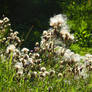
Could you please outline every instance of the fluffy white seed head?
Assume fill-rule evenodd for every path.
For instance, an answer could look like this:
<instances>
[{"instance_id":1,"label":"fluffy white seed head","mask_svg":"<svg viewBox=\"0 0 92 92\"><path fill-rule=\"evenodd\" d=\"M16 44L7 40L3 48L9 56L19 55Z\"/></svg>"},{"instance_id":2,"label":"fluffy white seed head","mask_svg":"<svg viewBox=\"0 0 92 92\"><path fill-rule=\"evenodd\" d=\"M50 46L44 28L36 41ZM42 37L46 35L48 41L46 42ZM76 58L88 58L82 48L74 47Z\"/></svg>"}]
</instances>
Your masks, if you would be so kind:
<instances>
[{"instance_id":1,"label":"fluffy white seed head","mask_svg":"<svg viewBox=\"0 0 92 92\"><path fill-rule=\"evenodd\" d=\"M4 23L3 22L3 20L0 20L0 24Z\"/></svg>"},{"instance_id":2,"label":"fluffy white seed head","mask_svg":"<svg viewBox=\"0 0 92 92\"><path fill-rule=\"evenodd\" d=\"M74 55L71 55L71 61L76 62L80 62L81 58L80 59L80 55L76 54L72 54Z\"/></svg>"},{"instance_id":3,"label":"fluffy white seed head","mask_svg":"<svg viewBox=\"0 0 92 92\"><path fill-rule=\"evenodd\" d=\"M17 62L14 67L17 69L19 69L23 67L23 66L22 62Z\"/></svg>"},{"instance_id":4,"label":"fluffy white seed head","mask_svg":"<svg viewBox=\"0 0 92 92\"><path fill-rule=\"evenodd\" d=\"M89 54L84 55L88 58L92 58L92 55L90 54Z\"/></svg>"},{"instance_id":5,"label":"fluffy white seed head","mask_svg":"<svg viewBox=\"0 0 92 92\"><path fill-rule=\"evenodd\" d=\"M55 75L55 71L54 70L50 70L50 76L51 76Z\"/></svg>"},{"instance_id":6,"label":"fluffy white seed head","mask_svg":"<svg viewBox=\"0 0 92 92\"><path fill-rule=\"evenodd\" d=\"M46 69L47 68L43 67L41 69L42 72L46 71Z\"/></svg>"},{"instance_id":7,"label":"fluffy white seed head","mask_svg":"<svg viewBox=\"0 0 92 92\"><path fill-rule=\"evenodd\" d=\"M44 72L47 77L49 74L49 73L50 72L46 71Z\"/></svg>"},{"instance_id":8,"label":"fluffy white seed head","mask_svg":"<svg viewBox=\"0 0 92 92\"><path fill-rule=\"evenodd\" d=\"M2 20L5 22L9 22L9 18L6 17Z\"/></svg>"},{"instance_id":9,"label":"fluffy white seed head","mask_svg":"<svg viewBox=\"0 0 92 92\"><path fill-rule=\"evenodd\" d=\"M29 51L29 49L25 48L24 47L21 51L24 53L28 53Z\"/></svg>"},{"instance_id":10,"label":"fluffy white seed head","mask_svg":"<svg viewBox=\"0 0 92 92\"><path fill-rule=\"evenodd\" d=\"M66 18L63 16L65 15L59 14L55 16L50 18L50 26L55 27L53 28L62 27L60 26L66 22Z\"/></svg>"},{"instance_id":11,"label":"fluffy white seed head","mask_svg":"<svg viewBox=\"0 0 92 92\"><path fill-rule=\"evenodd\" d=\"M58 46L57 45L54 49L55 53L58 55L60 55L62 51L62 47Z\"/></svg>"},{"instance_id":12,"label":"fluffy white seed head","mask_svg":"<svg viewBox=\"0 0 92 92\"><path fill-rule=\"evenodd\" d=\"M63 77L63 74L62 73L58 73L58 77Z\"/></svg>"},{"instance_id":13,"label":"fluffy white seed head","mask_svg":"<svg viewBox=\"0 0 92 92\"><path fill-rule=\"evenodd\" d=\"M15 36L19 34L19 32L17 31L15 32L14 33Z\"/></svg>"},{"instance_id":14,"label":"fluffy white seed head","mask_svg":"<svg viewBox=\"0 0 92 92\"><path fill-rule=\"evenodd\" d=\"M44 72L40 72L40 77L44 78L45 76L46 78L46 74Z\"/></svg>"},{"instance_id":15,"label":"fluffy white seed head","mask_svg":"<svg viewBox=\"0 0 92 92\"><path fill-rule=\"evenodd\" d=\"M19 69L17 73L20 77L23 73L23 69Z\"/></svg>"},{"instance_id":16,"label":"fluffy white seed head","mask_svg":"<svg viewBox=\"0 0 92 92\"><path fill-rule=\"evenodd\" d=\"M16 47L12 44L8 46L6 50L6 53L15 52Z\"/></svg>"},{"instance_id":17,"label":"fluffy white seed head","mask_svg":"<svg viewBox=\"0 0 92 92\"><path fill-rule=\"evenodd\" d=\"M28 60L31 65L35 64L33 63L33 59L31 58L30 58Z\"/></svg>"},{"instance_id":18,"label":"fluffy white seed head","mask_svg":"<svg viewBox=\"0 0 92 92\"><path fill-rule=\"evenodd\" d=\"M47 31L43 31L43 36L46 35L47 35Z\"/></svg>"}]
</instances>

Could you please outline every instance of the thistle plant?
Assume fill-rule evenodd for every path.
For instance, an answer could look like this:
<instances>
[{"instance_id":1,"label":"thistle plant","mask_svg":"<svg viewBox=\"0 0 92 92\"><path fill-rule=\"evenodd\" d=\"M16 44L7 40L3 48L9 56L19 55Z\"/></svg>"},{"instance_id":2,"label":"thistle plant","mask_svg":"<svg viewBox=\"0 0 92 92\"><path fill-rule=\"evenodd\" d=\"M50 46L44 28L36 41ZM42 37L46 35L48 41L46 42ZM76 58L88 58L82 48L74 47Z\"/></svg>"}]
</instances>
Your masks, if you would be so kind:
<instances>
[{"instance_id":1,"label":"thistle plant","mask_svg":"<svg viewBox=\"0 0 92 92\"><path fill-rule=\"evenodd\" d=\"M42 37L40 38L42 38L40 46L43 51L43 52L45 56L46 59L46 56L48 60L49 58L50 53L53 53L53 57L52 62L53 60L56 61L62 61L62 63L60 65L60 69L62 70L61 72L66 75L67 74L70 72L71 75L71 72L74 76L74 78L81 78L79 77L87 78L88 76L88 71L89 71L87 67L87 62L88 64L87 60L90 60L85 56L91 57L91 55L90 54L83 56L78 55L80 54L76 54L69 49L68 49L71 44L72 43L74 42L74 38L73 34L70 33L69 26L67 24L67 17L64 15L60 14L55 16L50 18L50 26L53 28L50 28L50 29L46 31L46 30L44 31ZM91 63L90 64L91 66ZM89 64L88 65L89 67Z\"/></svg>"},{"instance_id":2,"label":"thistle plant","mask_svg":"<svg viewBox=\"0 0 92 92\"><path fill-rule=\"evenodd\" d=\"M47 77L51 77L52 78L56 76L56 74L58 78L62 77L68 77L69 75L73 75L75 80L76 79L83 78L87 78L89 75L89 71L91 71L92 69L92 55L88 54L84 56L80 56L79 54L76 54L69 49L69 46L74 42L74 38L73 34L70 33L69 27L67 24L67 18L65 15L59 14L60 15L55 15L55 16L50 18L50 24L51 28L47 30L43 31L43 32L40 43L36 42L35 46L33 50L29 50L28 48L24 47L25 48L20 48L20 45L22 41L18 36L19 33L17 31L13 32L13 31L10 27L9 19L7 18L2 19L4 20L0 20L0 32L1 30L0 39L0 44L2 50L0 50L0 57L1 61L3 61L2 59L11 60L11 65L14 70L15 70L15 74L14 79L15 77L18 81L23 78L25 80L29 78L32 79L36 78L43 79ZM2 49L3 45L4 47L4 49ZM11 54L12 56L12 60L11 58ZM7 31L8 29L8 33Z\"/></svg>"}]
</instances>

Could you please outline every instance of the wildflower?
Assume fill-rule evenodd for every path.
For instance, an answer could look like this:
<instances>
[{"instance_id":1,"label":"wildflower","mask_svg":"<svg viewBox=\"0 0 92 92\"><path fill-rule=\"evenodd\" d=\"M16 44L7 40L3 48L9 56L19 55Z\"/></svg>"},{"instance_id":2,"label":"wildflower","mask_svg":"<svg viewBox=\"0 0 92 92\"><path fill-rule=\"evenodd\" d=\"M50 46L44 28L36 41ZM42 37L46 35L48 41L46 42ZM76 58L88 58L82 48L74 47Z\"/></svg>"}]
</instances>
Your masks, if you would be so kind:
<instances>
[{"instance_id":1,"label":"wildflower","mask_svg":"<svg viewBox=\"0 0 92 92\"><path fill-rule=\"evenodd\" d=\"M13 54L14 59L17 59L15 60L19 59L19 55L15 54L17 53L15 51Z\"/></svg>"},{"instance_id":2,"label":"wildflower","mask_svg":"<svg viewBox=\"0 0 92 92\"><path fill-rule=\"evenodd\" d=\"M33 65L33 60L34 59L30 58L28 60L30 63L31 64Z\"/></svg>"},{"instance_id":3,"label":"wildflower","mask_svg":"<svg viewBox=\"0 0 92 92\"><path fill-rule=\"evenodd\" d=\"M15 67L16 71L20 70L19 69L23 68L23 64L21 62L17 62L14 67Z\"/></svg>"},{"instance_id":4,"label":"wildflower","mask_svg":"<svg viewBox=\"0 0 92 92\"><path fill-rule=\"evenodd\" d=\"M3 20L0 20L0 24L4 23L3 22Z\"/></svg>"},{"instance_id":5,"label":"wildflower","mask_svg":"<svg viewBox=\"0 0 92 92\"><path fill-rule=\"evenodd\" d=\"M15 32L14 33L15 36L20 33L17 31Z\"/></svg>"},{"instance_id":6,"label":"wildflower","mask_svg":"<svg viewBox=\"0 0 92 92\"><path fill-rule=\"evenodd\" d=\"M31 73L31 77L34 78L37 76L37 71L36 73L35 71Z\"/></svg>"},{"instance_id":7,"label":"wildflower","mask_svg":"<svg viewBox=\"0 0 92 92\"><path fill-rule=\"evenodd\" d=\"M37 52L41 49L39 47L35 47L34 50L36 52Z\"/></svg>"},{"instance_id":8,"label":"wildflower","mask_svg":"<svg viewBox=\"0 0 92 92\"><path fill-rule=\"evenodd\" d=\"M36 62L38 64L40 64L42 60L41 59L37 59Z\"/></svg>"},{"instance_id":9,"label":"wildflower","mask_svg":"<svg viewBox=\"0 0 92 92\"><path fill-rule=\"evenodd\" d=\"M4 29L2 29L2 33L3 33L7 30Z\"/></svg>"},{"instance_id":10,"label":"wildflower","mask_svg":"<svg viewBox=\"0 0 92 92\"><path fill-rule=\"evenodd\" d=\"M50 41L49 44L49 48L53 49L54 44L53 41Z\"/></svg>"},{"instance_id":11,"label":"wildflower","mask_svg":"<svg viewBox=\"0 0 92 92\"><path fill-rule=\"evenodd\" d=\"M34 55L33 54L31 58L34 60L36 59Z\"/></svg>"},{"instance_id":12,"label":"wildflower","mask_svg":"<svg viewBox=\"0 0 92 92\"><path fill-rule=\"evenodd\" d=\"M27 60L29 59L29 55L28 54L24 54L23 58Z\"/></svg>"},{"instance_id":13,"label":"wildflower","mask_svg":"<svg viewBox=\"0 0 92 92\"><path fill-rule=\"evenodd\" d=\"M89 58L92 58L92 55L88 54L84 55Z\"/></svg>"},{"instance_id":14,"label":"wildflower","mask_svg":"<svg viewBox=\"0 0 92 92\"><path fill-rule=\"evenodd\" d=\"M47 31L43 31L43 36L46 35L47 35Z\"/></svg>"},{"instance_id":15,"label":"wildflower","mask_svg":"<svg viewBox=\"0 0 92 92\"><path fill-rule=\"evenodd\" d=\"M23 65L26 65L27 64L27 60L23 59L23 62L22 60Z\"/></svg>"},{"instance_id":16,"label":"wildflower","mask_svg":"<svg viewBox=\"0 0 92 92\"><path fill-rule=\"evenodd\" d=\"M33 75L37 75L37 72L35 70L33 73L35 74Z\"/></svg>"},{"instance_id":17,"label":"wildflower","mask_svg":"<svg viewBox=\"0 0 92 92\"><path fill-rule=\"evenodd\" d=\"M44 41L48 41L50 37L51 36L46 35L42 37L46 40Z\"/></svg>"},{"instance_id":18,"label":"wildflower","mask_svg":"<svg viewBox=\"0 0 92 92\"><path fill-rule=\"evenodd\" d=\"M62 57L63 56L65 52L65 48L62 48L61 53Z\"/></svg>"},{"instance_id":19,"label":"wildflower","mask_svg":"<svg viewBox=\"0 0 92 92\"><path fill-rule=\"evenodd\" d=\"M46 76L50 75L48 74L50 73L46 71L44 72Z\"/></svg>"},{"instance_id":20,"label":"wildflower","mask_svg":"<svg viewBox=\"0 0 92 92\"><path fill-rule=\"evenodd\" d=\"M65 61L70 62L71 61L70 54L65 52L64 55L64 57L63 57Z\"/></svg>"},{"instance_id":21,"label":"wildflower","mask_svg":"<svg viewBox=\"0 0 92 92\"><path fill-rule=\"evenodd\" d=\"M11 38L12 37L7 37L7 40L10 40Z\"/></svg>"},{"instance_id":22,"label":"wildflower","mask_svg":"<svg viewBox=\"0 0 92 92\"><path fill-rule=\"evenodd\" d=\"M5 39L7 38L3 38L3 41L7 40Z\"/></svg>"},{"instance_id":23,"label":"wildflower","mask_svg":"<svg viewBox=\"0 0 92 92\"><path fill-rule=\"evenodd\" d=\"M40 76L43 72L39 72Z\"/></svg>"},{"instance_id":24,"label":"wildflower","mask_svg":"<svg viewBox=\"0 0 92 92\"><path fill-rule=\"evenodd\" d=\"M24 47L21 51L24 53L28 53L29 51L29 49L25 48Z\"/></svg>"},{"instance_id":25,"label":"wildflower","mask_svg":"<svg viewBox=\"0 0 92 92\"><path fill-rule=\"evenodd\" d=\"M3 20L5 22L9 22L9 20L6 16Z\"/></svg>"},{"instance_id":26,"label":"wildflower","mask_svg":"<svg viewBox=\"0 0 92 92\"><path fill-rule=\"evenodd\" d=\"M51 76L55 75L55 71L54 70L50 70L50 76Z\"/></svg>"},{"instance_id":27,"label":"wildflower","mask_svg":"<svg viewBox=\"0 0 92 92\"><path fill-rule=\"evenodd\" d=\"M90 71L92 71L92 64L89 68Z\"/></svg>"},{"instance_id":28,"label":"wildflower","mask_svg":"<svg viewBox=\"0 0 92 92\"><path fill-rule=\"evenodd\" d=\"M80 55L76 54L72 54L74 55L71 55L71 61L76 62L80 62L81 58L80 60Z\"/></svg>"},{"instance_id":29,"label":"wildflower","mask_svg":"<svg viewBox=\"0 0 92 92\"><path fill-rule=\"evenodd\" d=\"M71 34L69 39L72 41L74 40L74 36L72 35Z\"/></svg>"},{"instance_id":30,"label":"wildflower","mask_svg":"<svg viewBox=\"0 0 92 92\"><path fill-rule=\"evenodd\" d=\"M40 54L39 56L39 53L36 53L34 54L35 58L39 58Z\"/></svg>"},{"instance_id":31,"label":"wildflower","mask_svg":"<svg viewBox=\"0 0 92 92\"><path fill-rule=\"evenodd\" d=\"M47 41L43 39L41 42L41 45L39 46L43 47L46 42Z\"/></svg>"},{"instance_id":32,"label":"wildflower","mask_svg":"<svg viewBox=\"0 0 92 92\"><path fill-rule=\"evenodd\" d=\"M91 63L92 63L92 58L88 59L88 62Z\"/></svg>"},{"instance_id":33,"label":"wildflower","mask_svg":"<svg viewBox=\"0 0 92 92\"><path fill-rule=\"evenodd\" d=\"M69 27L66 23L66 20L63 24L62 29L61 28L60 32L63 31L69 32L69 30L70 32Z\"/></svg>"},{"instance_id":34,"label":"wildflower","mask_svg":"<svg viewBox=\"0 0 92 92\"><path fill-rule=\"evenodd\" d=\"M80 68L80 65L78 71L79 69L79 76L84 78L84 79L88 77L87 71L85 67L86 66L81 66ZM81 69L82 67L82 71Z\"/></svg>"},{"instance_id":35,"label":"wildflower","mask_svg":"<svg viewBox=\"0 0 92 92\"><path fill-rule=\"evenodd\" d=\"M33 50L30 50L31 53L33 53Z\"/></svg>"},{"instance_id":36,"label":"wildflower","mask_svg":"<svg viewBox=\"0 0 92 92\"><path fill-rule=\"evenodd\" d=\"M66 32L65 37L64 39L67 40L69 40L70 36L70 33Z\"/></svg>"},{"instance_id":37,"label":"wildflower","mask_svg":"<svg viewBox=\"0 0 92 92\"><path fill-rule=\"evenodd\" d=\"M20 77L23 73L23 69L19 69L17 73Z\"/></svg>"},{"instance_id":38,"label":"wildflower","mask_svg":"<svg viewBox=\"0 0 92 92\"><path fill-rule=\"evenodd\" d=\"M45 52L46 50L46 48L42 48L42 51Z\"/></svg>"},{"instance_id":39,"label":"wildflower","mask_svg":"<svg viewBox=\"0 0 92 92\"><path fill-rule=\"evenodd\" d=\"M39 46L39 43L37 42L36 41L35 46Z\"/></svg>"},{"instance_id":40,"label":"wildflower","mask_svg":"<svg viewBox=\"0 0 92 92\"><path fill-rule=\"evenodd\" d=\"M50 18L50 26L55 27L57 27L58 23L58 20L54 18Z\"/></svg>"},{"instance_id":41,"label":"wildflower","mask_svg":"<svg viewBox=\"0 0 92 92\"><path fill-rule=\"evenodd\" d=\"M63 38L63 40L69 40L70 36L70 33L67 31L64 30L60 32L61 38Z\"/></svg>"},{"instance_id":42,"label":"wildflower","mask_svg":"<svg viewBox=\"0 0 92 92\"><path fill-rule=\"evenodd\" d=\"M16 54L19 55L21 54L19 50L17 49L15 49Z\"/></svg>"},{"instance_id":43,"label":"wildflower","mask_svg":"<svg viewBox=\"0 0 92 92\"><path fill-rule=\"evenodd\" d=\"M15 35L12 33L10 33L10 36L13 37Z\"/></svg>"},{"instance_id":44,"label":"wildflower","mask_svg":"<svg viewBox=\"0 0 92 92\"><path fill-rule=\"evenodd\" d=\"M46 69L47 68L43 67L41 69L42 72L46 71Z\"/></svg>"},{"instance_id":45,"label":"wildflower","mask_svg":"<svg viewBox=\"0 0 92 92\"><path fill-rule=\"evenodd\" d=\"M33 56L32 55L31 51L29 54L29 57Z\"/></svg>"},{"instance_id":46,"label":"wildflower","mask_svg":"<svg viewBox=\"0 0 92 92\"><path fill-rule=\"evenodd\" d=\"M64 52L67 53L71 53L71 51L72 50L68 49Z\"/></svg>"},{"instance_id":47,"label":"wildflower","mask_svg":"<svg viewBox=\"0 0 92 92\"><path fill-rule=\"evenodd\" d=\"M64 62L65 61L60 61L60 65L62 65Z\"/></svg>"},{"instance_id":48,"label":"wildflower","mask_svg":"<svg viewBox=\"0 0 92 92\"><path fill-rule=\"evenodd\" d=\"M14 39L18 42L20 42L20 38L16 36L14 36Z\"/></svg>"},{"instance_id":49,"label":"wildflower","mask_svg":"<svg viewBox=\"0 0 92 92\"><path fill-rule=\"evenodd\" d=\"M10 54L8 53L13 52L14 52L16 48L13 44L12 44L8 46L6 50L6 53Z\"/></svg>"},{"instance_id":50,"label":"wildflower","mask_svg":"<svg viewBox=\"0 0 92 92\"><path fill-rule=\"evenodd\" d=\"M18 59L21 61L19 62L23 62L24 59L22 58Z\"/></svg>"},{"instance_id":51,"label":"wildflower","mask_svg":"<svg viewBox=\"0 0 92 92\"><path fill-rule=\"evenodd\" d=\"M9 22L7 25L8 27L12 25L10 24Z\"/></svg>"},{"instance_id":52,"label":"wildflower","mask_svg":"<svg viewBox=\"0 0 92 92\"><path fill-rule=\"evenodd\" d=\"M65 19L63 15L61 14L55 16L50 18L50 26L55 27L53 28L61 27L61 26L65 21Z\"/></svg>"},{"instance_id":53,"label":"wildflower","mask_svg":"<svg viewBox=\"0 0 92 92\"><path fill-rule=\"evenodd\" d=\"M73 52L68 53L70 54L71 57L74 53L75 52Z\"/></svg>"},{"instance_id":54,"label":"wildflower","mask_svg":"<svg viewBox=\"0 0 92 92\"><path fill-rule=\"evenodd\" d=\"M12 28L11 30L10 28L10 32L13 32Z\"/></svg>"},{"instance_id":55,"label":"wildflower","mask_svg":"<svg viewBox=\"0 0 92 92\"><path fill-rule=\"evenodd\" d=\"M63 77L62 73L58 73L58 77Z\"/></svg>"},{"instance_id":56,"label":"wildflower","mask_svg":"<svg viewBox=\"0 0 92 92\"><path fill-rule=\"evenodd\" d=\"M58 46L57 45L54 49L55 53L58 55L60 55L62 51L62 47Z\"/></svg>"},{"instance_id":57,"label":"wildflower","mask_svg":"<svg viewBox=\"0 0 92 92\"><path fill-rule=\"evenodd\" d=\"M47 76L45 75L47 74L40 72L40 77L44 77L43 78Z\"/></svg>"}]
</instances>

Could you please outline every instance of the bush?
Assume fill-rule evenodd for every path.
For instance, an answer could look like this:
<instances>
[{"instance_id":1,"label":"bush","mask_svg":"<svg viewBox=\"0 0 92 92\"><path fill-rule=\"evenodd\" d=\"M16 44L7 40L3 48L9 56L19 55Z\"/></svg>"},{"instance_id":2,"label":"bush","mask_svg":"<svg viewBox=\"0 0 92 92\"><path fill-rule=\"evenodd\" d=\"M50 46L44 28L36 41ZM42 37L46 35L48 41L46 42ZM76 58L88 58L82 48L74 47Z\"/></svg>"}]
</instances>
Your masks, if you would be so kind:
<instances>
[{"instance_id":1,"label":"bush","mask_svg":"<svg viewBox=\"0 0 92 92\"><path fill-rule=\"evenodd\" d=\"M91 18L92 14L88 13L91 11L92 11L91 0L81 0L83 1L78 0L74 1L75 0L67 0L67 2L65 2L61 3L61 7L64 6L64 8L63 13L67 15L68 19L68 22L70 26L71 33L74 33L76 40L78 40L77 43L81 46L91 46L92 43L91 42L92 39L90 34L92 33L91 29L92 31L91 23L92 25L91 20ZM90 14L90 16L88 15Z\"/></svg>"}]
</instances>

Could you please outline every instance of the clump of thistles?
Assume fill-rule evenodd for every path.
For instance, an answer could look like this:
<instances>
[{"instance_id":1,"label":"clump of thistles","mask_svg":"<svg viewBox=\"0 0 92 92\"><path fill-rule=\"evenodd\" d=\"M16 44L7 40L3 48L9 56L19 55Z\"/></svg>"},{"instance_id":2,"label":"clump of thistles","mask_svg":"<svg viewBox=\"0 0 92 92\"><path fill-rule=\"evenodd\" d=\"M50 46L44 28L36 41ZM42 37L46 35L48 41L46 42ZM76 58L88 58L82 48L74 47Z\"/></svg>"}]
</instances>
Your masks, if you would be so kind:
<instances>
[{"instance_id":1,"label":"clump of thistles","mask_svg":"<svg viewBox=\"0 0 92 92\"><path fill-rule=\"evenodd\" d=\"M27 75L31 78L36 78L38 77L43 79L44 78L48 76L48 77L52 77L52 78L57 74L58 77L61 78L63 77L63 72L64 74L64 76L73 75L75 79L80 77L87 78L88 76L87 72L92 70L92 55L88 54L84 56L80 56L79 54L76 54L69 49L68 49L71 44L74 40L74 38L73 34L70 34L70 32L69 28L67 24L67 19L65 15L59 14L60 15L55 15L55 16L50 18L50 26L53 27L48 30L43 31L40 44L37 41L34 48L34 49L30 51L28 48L24 48L20 49L19 48L20 43L22 42L18 36L18 32L13 32L12 28L11 30L10 28L8 37L3 37L0 35L2 38L0 41L0 43L4 43L6 47L5 56L5 58L9 57L11 54L9 53L12 53L12 58L13 56L12 63L12 64L16 71L16 74L19 76L23 75ZM6 26L2 26L9 22L9 20L7 17L2 20L0 20L0 28L4 34ZM54 69L52 70L47 71L46 67L42 67L43 63L49 65L51 66L49 67L54 67L57 63L58 65L60 70L58 71Z\"/></svg>"},{"instance_id":2,"label":"clump of thistles","mask_svg":"<svg viewBox=\"0 0 92 92\"><path fill-rule=\"evenodd\" d=\"M81 56L78 54L76 54L69 49L67 49L71 44L72 42L73 44L74 39L74 35L70 33L69 26L67 24L67 20L66 16L65 16L61 14L57 15L54 15L56 16L50 18L50 26L53 27L48 30L43 31L43 34L41 38L42 38L40 46L42 51L43 54L44 52L45 57L49 59L50 57L50 60L52 56L54 60L51 61L55 61L56 59L59 60L61 59L62 62L60 62L60 70L62 71L65 67L66 66L65 72L66 71L67 71L71 74L72 73L74 73L75 77L78 76L85 78L89 75L87 75L88 70L92 70L92 62L91 55ZM62 60L61 58L62 56ZM50 74L52 74L51 72ZM84 66L81 66L82 65Z\"/></svg>"}]
</instances>

